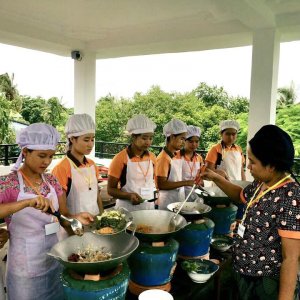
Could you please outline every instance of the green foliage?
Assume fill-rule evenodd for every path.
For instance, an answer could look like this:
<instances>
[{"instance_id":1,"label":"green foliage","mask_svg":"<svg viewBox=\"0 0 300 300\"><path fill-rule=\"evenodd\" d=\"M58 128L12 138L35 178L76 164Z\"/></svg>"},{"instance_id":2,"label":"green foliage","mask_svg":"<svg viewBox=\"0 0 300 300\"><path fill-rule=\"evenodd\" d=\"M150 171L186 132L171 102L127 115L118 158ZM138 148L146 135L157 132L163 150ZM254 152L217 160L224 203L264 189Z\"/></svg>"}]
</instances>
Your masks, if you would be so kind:
<instances>
[{"instance_id":1,"label":"green foliage","mask_svg":"<svg viewBox=\"0 0 300 300\"><path fill-rule=\"evenodd\" d=\"M228 94L224 89L223 87L217 88L219 87L215 86L212 87L203 82L201 82L199 86L194 90L194 92L197 98L202 100L205 104L205 105L209 107L209 106L218 105L225 108L228 108L229 104L229 98Z\"/></svg>"},{"instance_id":2,"label":"green foliage","mask_svg":"<svg viewBox=\"0 0 300 300\"><path fill-rule=\"evenodd\" d=\"M118 99L110 95L99 99L96 106L96 140L129 143L129 138L125 133L126 124L129 118L137 114L145 114L158 125L154 136L153 145L164 146L163 126L173 118L181 119L189 125L199 126L202 132L199 149L208 149L220 140L219 125L220 121L226 119L235 119L240 123L241 129L238 136L237 143L246 151L247 143L249 100L243 97L230 97L223 87L210 86L202 82L197 88L188 93L166 93L158 86L152 86L147 93L136 93L132 99ZM13 83L14 75L10 76L7 73L0 75L0 143L14 143L15 139L13 131L10 127L10 118L19 118L18 111L24 120L29 123L43 122L53 125L62 133L62 140L65 139L63 131L69 115L73 114L73 109L66 109L58 98L54 97L47 100L40 97L32 98L28 96L20 96L16 87ZM300 105L294 104L296 97L295 87L292 82L290 87L278 88L278 95L277 124L291 135L296 149L296 156L300 156L300 131L299 127Z\"/></svg>"},{"instance_id":3,"label":"green foliage","mask_svg":"<svg viewBox=\"0 0 300 300\"><path fill-rule=\"evenodd\" d=\"M21 111L21 114L24 119L31 124L33 123L42 122L49 124L57 128L60 133L64 136L64 127L69 115L68 113L68 109L63 106L60 101L57 97L53 97L47 100L40 97L32 98L27 96L23 96L23 107Z\"/></svg>"},{"instance_id":4,"label":"green foliage","mask_svg":"<svg viewBox=\"0 0 300 300\"><path fill-rule=\"evenodd\" d=\"M164 145L165 141L163 134L163 126L173 118L178 118L190 125L200 126L202 132L199 149L208 149L220 140L219 125L220 121L226 119L234 119L238 121L241 127L237 141L245 153L247 146L248 122L249 100L243 97L230 98L222 88L210 87L202 82L199 87L189 93L182 94L178 93L166 93L157 86L153 86L147 93L136 93L132 99L123 99L119 100L109 95L100 99L97 104L96 113L97 130L96 133L96 140L112 141L117 142L128 142L128 138L124 133L125 127L127 122L133 115L142 113L146 115L154 121L157 125L153 141L153 145ZM292 105L292 106L279 109L277 116L277 124L291 134L296 150L296 154L300 156L300 145L299 140L300 130L298 129L300 105Z\"/></svg>"},{"instance_id":5,"label":"green foliage","mask_svg":"<svg viewBox=\"0 0 300 300\"><path fill-rule=\"evenodd\" d=\"M277 103L277 108L283 108L287 106L293 105L295 102L297 97L296 92L295 86L293 81L292 81L289 87L284 87L278 88L277 92L278 96Z\"/></svg>"},{"instance_id":6,"label":"green foliage","mask_svg":"<svg viewBox=\"0 0 300 300\"><path fill-rule=\"evenodd\" d=\"M297 105L293 105L282 108L277 110L276 124L282 128L284 130L289 133L293 141L295 149L295 152L296 156L300 156L300 130L299 126L300 112L300 104L295 104Z\"/></svg>"},{"instance_id":7,"label":"green foliage","mask_svg":"<svg viewBox=\"0 0 300 300\"><path fill-rule=\"evenodd\" d=\"M21 99L15 85L13 83L14 75L10 76L6 73L1 75L0 76L0 143L15 143L15 138L14 131L10 127L10 118L13 113L19 111L21 107L22 103Z\"/></svg>"}]
</instances>

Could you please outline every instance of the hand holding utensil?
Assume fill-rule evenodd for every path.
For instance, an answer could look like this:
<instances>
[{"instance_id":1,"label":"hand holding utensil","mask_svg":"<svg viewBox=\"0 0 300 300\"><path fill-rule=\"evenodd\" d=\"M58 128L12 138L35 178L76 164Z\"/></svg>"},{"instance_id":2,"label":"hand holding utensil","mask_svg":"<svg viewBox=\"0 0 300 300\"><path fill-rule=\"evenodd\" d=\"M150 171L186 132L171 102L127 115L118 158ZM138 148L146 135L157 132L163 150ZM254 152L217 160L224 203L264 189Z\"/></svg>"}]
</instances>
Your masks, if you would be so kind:
<instances>
[{"instance_id":1,"label":"hand holding utensil","mask_svg":"<svg viewBox=\"0 0 300 300\"><path fill-rule=\"evenodd\" d=\"M64 220L70 223L70 225L74 234L79 235L77 236L82 236L84 232L83 226L81 222L74 218L68 218L61 214L60 213L59 211L52 212L51 208L49 208L46 212L56 217L60 220Z\"/></svg>"}]
</instances>

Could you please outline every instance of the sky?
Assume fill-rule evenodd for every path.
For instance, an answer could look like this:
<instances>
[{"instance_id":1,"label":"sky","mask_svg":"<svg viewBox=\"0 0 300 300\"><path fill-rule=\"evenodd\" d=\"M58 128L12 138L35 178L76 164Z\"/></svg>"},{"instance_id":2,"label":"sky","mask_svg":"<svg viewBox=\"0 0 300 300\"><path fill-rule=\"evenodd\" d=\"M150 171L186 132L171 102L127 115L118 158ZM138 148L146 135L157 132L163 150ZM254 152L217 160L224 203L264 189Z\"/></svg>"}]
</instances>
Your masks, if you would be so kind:
<instances>
[{"instance_id":1,"label":"sky","mask_svg":"<svg viewBox=\"0 0 300 300\"><path fill-rule=\"evenodd\" d=\"M146 93L152 85L159 85L165 92L187 92L197 87L200 82L205 82L209 85L223 87L232 96L244 96L249 98L250 94L251 62L251 47L234 48L172 54L165 54L97 60L96 71L96 99L109 94L118 97L130 98L137 92ZM73 61L70 57L64 57L23 48L0 44L0 74L5 73L14 74L14 82L21 95L28 95L32 97L40 96L46 99L54 96L59 98L66 107L73 107L74 100ZM300 41L281 44L279 70L278 87L289 86L294 82L298 96L297 101L300 101Z\"/></svg>"}]
</instances>

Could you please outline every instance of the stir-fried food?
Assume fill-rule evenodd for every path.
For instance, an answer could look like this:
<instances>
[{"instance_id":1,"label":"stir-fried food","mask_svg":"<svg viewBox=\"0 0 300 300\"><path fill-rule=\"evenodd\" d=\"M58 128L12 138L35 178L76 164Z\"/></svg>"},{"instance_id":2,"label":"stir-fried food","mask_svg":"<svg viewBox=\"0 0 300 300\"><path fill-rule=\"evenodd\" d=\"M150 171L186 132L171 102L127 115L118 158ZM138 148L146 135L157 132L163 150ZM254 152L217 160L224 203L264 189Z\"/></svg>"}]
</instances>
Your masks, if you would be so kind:
<instances>
[{"instance_id":1,"label":"stir-fried food","mask_svg":"<svg viewBox=\"0 0 300 300\"><path fill-rule=\"evenodd\" d=\"M105 250L105 248L103 248L96 250L91 247L87 247L86 249L80 250L79 249L77 253L71 253L68 258L68 261L73 262L96 262L108 260L112 258L112 254L108 251Z\"/></svg>"},{"instance_id":2,"label":"stir-fried food","mask_svg":"<svg viewBox=\"0 0 300 300\"><path fill-rule=\"evenodd\" d=\"M145 224L137 224L136 228L136 232L140 233L151 234L160 234L167 233L169 229L161 227L157 227ZM134 230L134 226L130 226L129 229L133 231Z\"/></svg>"},{"instance_id":3,"label":"stir-fried food","mask_svg":"<svg viewBox=\"0 0 300 300\"><path fill-rule=\"evenodd\" d=\"M125 229L126 223L125 214L123 214L119 211L115 210L110 210L112 211L104 211L102 215L98 216L97 217L96 225L97 231L100 234L112 234L122 230Z\"/></svg>"}]
</instances>

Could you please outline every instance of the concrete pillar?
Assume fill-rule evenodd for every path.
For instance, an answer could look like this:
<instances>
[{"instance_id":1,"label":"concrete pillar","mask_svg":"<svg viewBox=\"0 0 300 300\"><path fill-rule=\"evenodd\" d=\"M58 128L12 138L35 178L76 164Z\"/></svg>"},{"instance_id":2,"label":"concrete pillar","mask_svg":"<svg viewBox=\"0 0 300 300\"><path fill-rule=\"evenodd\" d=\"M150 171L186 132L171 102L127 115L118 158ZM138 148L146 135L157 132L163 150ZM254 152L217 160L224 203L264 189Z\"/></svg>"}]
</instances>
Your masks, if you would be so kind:
<instances>
[{"instance_id":1,"label":"concrete pillar","mask_svg":"<svg viewBox=\"0 0 300 300\"><path fill-rule=\"evenodd\" d=\"M251 83L249 116L248 125L248 141L252 138L257 131L264 125L269 124L275 124L276 114L276 98L277 92L278 70L280 46L280 37L278 32L274 28L261 30L254 33L253 38L252 61ZM252 180L252 177L247 168L246 174L247 180Z\"/></svg>"},{"instance_id":2,"label":"concrete pillar","mask_svg":"<svg viewBox=\"0 0 300 300\"><path fill-rule=\"evenodd\" d=\"M82 56L82 60L74 60L74 113L86 113L92 116L95 121L96 90L96 86L95 88L96 80L96 53L84 52L80 51Z\"/></svg>"},{"instance_id":3,"label":"concrete pillar","mask_svg":"<svg viewBox=\"0 0 300 300\"><path fill-rule=\"evenodd\" d=\"M278 70L279 61L280 41L279 33L274 29L263 29L265 30L260 30L254 33L253 39L252 62L251 83L249 116L248 129L248 141L263 125L270 124L275 124L276 112L276 96L277 92Z\"/></svg>"}]
</instances>

